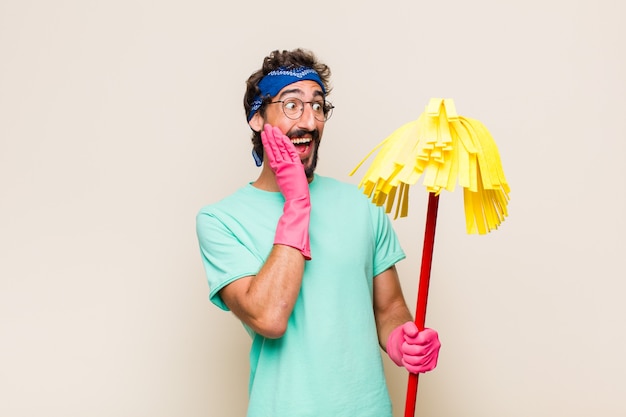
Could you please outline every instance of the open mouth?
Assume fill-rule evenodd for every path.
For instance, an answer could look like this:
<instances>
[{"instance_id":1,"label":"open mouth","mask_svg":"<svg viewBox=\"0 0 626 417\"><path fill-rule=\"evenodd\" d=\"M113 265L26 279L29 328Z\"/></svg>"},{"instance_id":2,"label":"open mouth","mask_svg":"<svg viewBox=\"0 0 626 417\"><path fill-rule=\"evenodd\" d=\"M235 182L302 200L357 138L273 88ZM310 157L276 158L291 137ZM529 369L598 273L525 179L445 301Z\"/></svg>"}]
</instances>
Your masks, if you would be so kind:
<instances>
[{"instance_id":1,"label":"open mouth","mask_svg":"<svg viewBox=\"0 0 626 417\"><path fill-rule=\"evenodd\" d=\"M294 145L297 151L300 155L305 154L309 150L312 139L310 138L290 138L291 141Z\"/></svg>"}]
</instances>

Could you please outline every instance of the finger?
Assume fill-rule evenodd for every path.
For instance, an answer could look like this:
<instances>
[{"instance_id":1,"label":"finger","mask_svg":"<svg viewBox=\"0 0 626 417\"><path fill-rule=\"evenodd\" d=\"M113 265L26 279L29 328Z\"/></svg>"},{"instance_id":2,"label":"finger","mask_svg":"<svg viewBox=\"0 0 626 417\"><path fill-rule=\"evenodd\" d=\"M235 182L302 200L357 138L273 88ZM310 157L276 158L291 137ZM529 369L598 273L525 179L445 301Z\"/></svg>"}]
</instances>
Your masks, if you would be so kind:
<instances>
[{"instance_id":1,"label":"finger","mask_svg":"<svg viewBox=\"0 0 626 417\"><path fill-rule=\"evenodd\" d=\"M285 145L283 135L279 128L267 125L267 129L270 133L269 134L273 139L277 152L277 156L281 161L287 159L284 157L288 156L285 150Z\"/></svg>"},{"instance_id":2,"label":"finger","mask_svg":"<svg viewBox=\"0 0 626 417\"><path fill-rule=\"evenodd\" d=\"M416 363L423 359L438 353L435 346L429 345L425 346L415 345L410 345L404 344L402 347L403 358L412 363Z\"/></svg>"},{"instance_id":3,"label":"finger","mask_svg":"<svg viewBox=\"0 0 626 417\"><path fill-rule=\"evenodd\" d=\"M418 359L409 357L403 358L402 362L405 367L410 367L415 368L426 369L430 370L435 368L437 361L437 355L432 355Z\"/></svg>"},{"instance_id":4,"label":"finger","mask_svg":"<svg viewBox=\"0 0 626 417\"><path fill-rule=\"evenodd\" d=\"M429 358L429 360L423 363L417 364L412 364L408 363L403 360L403 364L406 369L410 372L415 374L429 372L436 368L437 364L437 358Z\"/></svg>"},{"instance_id":5,"label":"finger","mask_svg":"<svg viewBox=\"0 0 626 417\"><path fill-rule=\"evenodd\" d=\"M416 324L414 322L411 321L407 322L403 325L403 331L405 335L405 340L408 336L408 338L412 338L418 335L419 331Z\"/></svg>"},{"instance_id":6,"label":"finger","mask_svg":"<svg viewBox=\"0 0 626 417\"><path fill-rule=\"evenodd\" d=\"M428 328L420 332L415 339L416 340L416 344L427 344L425 343L440 345L438 334L435 330L429 329Z\"/></svg>"},{"instance_id":7,"label":"finger","mask_svg":"<svg viewBox=\"0 0 626 417\"><path fill-rule=\"evenodd\" d=\"M414 354L404 353L402 359L403 363L410 366L419 366L430 367L434 368L437 362L438 358L438 349L424 348Z\"/></svg>"},{"instance_id":8,"label":"finger","mask_svg":"<svg viewBox=\"0 0 626 417\"><path fill-rule=\"evenodd\" d=\"M437 355L440 349L441 345L436 332L429 332L423 331L415 338L407 340L402 344L402 348L403 355L413 356L416 357L432 355Z\"/></svg>"},{"instance_id":9,"label":"finger","mask_svg":"<svg viewBox=\"0 0 626 417\"><path fill-rule=\"evenodd\" d=\"M432 355L438 355L441 344L437 341L431 341L424 344L410 344L406 342L402 345L401 349L403 356L408 357L416 357L414 358L426 357Z\"/></svg>"},{"instance_id":10,"label":"finger","mask_svg":"<svg viewBox=\"0 0 626 417\"><path fill-rule=\"evenodd\" d=\"M300 163L301 161L295 146L288 137L281 132L278 128L274 128L278 131L278 133L283 139L284 149L284 153L283 155L285 160L289 160L293 162L297 162Z\"/></svg>"},{"instance_id":11,"label":"finger","mask_svg":"<svg viewBox=\"0 0 626 417\"><path fill-rule=\"evenodd\" d=\"M432 329L426 328L413 336L410 336L405 333L405 342L412 344L423 344L433 342L438 342L438 333Z\"/></svg>"},{"instance_id":12,"label":"finger","mask_svg":"<svg viewBox=\"0 0 626 417\"><path fill-rule=\"evenodd\" d=\"M275 164L282 161L283 159L281 148L281 146L278 140L280 137L275 135L274 129L270 124L266 124L261 134L262 142L265 148L268 153L268 157L271 166L275 166Z\"/></svg>"},{"instance_id":13,"label":"finger","mask_svg":"<svg viewBox=\"0 0 626 417\"><path fill-rule=\"evenodd\" d=\"M273 131L275 137L277 145L280 150L282 159L287 161L296 162L300 162L300 159L296 150L295 146L287 136L278 128L274 126Z\"/></svg>"},{"instance_id":14,"label":"finger","mask_svg":"<svg viewBox=\"0 0 626 417\"><path fill-rule=\"evenodd\" d=\"M262 143L268 156L270 160L274 160L274 155L276 150L274 146L274 140L272 130L267 128L270 126L266 124L261 132L261 137Z\"/></svg>"},{"instance_id":15,"label":"finger","mask_svg":"<svg viewBox=\"0 0 626 417\"><path fill-rule=\"evenodd\" d=\"M435 368L437 364L440 347L440 343L437 336L436 332L433 331L430 337L427 337L425 341L421 340L419 344L412 344L405 341L402 346L402 350L403 354L402 361L404 365L410 372L417 373L427 372Z\"/></svg>"}]
</instances>

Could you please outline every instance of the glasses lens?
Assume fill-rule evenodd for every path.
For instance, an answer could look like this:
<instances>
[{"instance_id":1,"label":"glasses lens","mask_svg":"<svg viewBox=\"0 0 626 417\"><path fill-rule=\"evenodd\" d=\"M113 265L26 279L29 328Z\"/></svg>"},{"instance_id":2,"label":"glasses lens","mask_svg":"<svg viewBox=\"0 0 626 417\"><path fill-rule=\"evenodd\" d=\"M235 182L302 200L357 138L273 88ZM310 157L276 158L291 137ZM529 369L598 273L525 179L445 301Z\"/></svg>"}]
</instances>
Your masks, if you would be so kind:
<instances>
[{"instance_id":1,"label":"glasses lens","mask_svg":"<svg viewBox=\"0 0 626 417\"><path fill-rule=\"evenodd\" d=\"M296 98L291 98L283 101L283 110L286 116L291 119L299 119L303 113L303 109L304 105L302 101Z\"/></svg>"},{"instance_id":2,"label":"glasses lens","mask_svg":"<svg viewBox=\"0 0 626 417\"><path fill-rule=\"evenodd\" d=\"M330 119L333 113L334 106L329 102L327 100L324 104L323 111L324 111L323 115L324 117L324 121L326 121Z\"/></svg>"},{"instance_id":3,"label":"glasses lens","mask_svg":"<svg viewBox=\"0 0 626 417\"><path fill-rule=\"evenodd\" d=\"M282 101L282 107L285 115L291 119L296 120L303 116L305 102L297 98L291 98L286 100ZM315 119L322 122L326 121L331 117L334 107L330 102L324 101L315 101L311 102L307 102L311 107Z\"/></svg>"}]
</instances>

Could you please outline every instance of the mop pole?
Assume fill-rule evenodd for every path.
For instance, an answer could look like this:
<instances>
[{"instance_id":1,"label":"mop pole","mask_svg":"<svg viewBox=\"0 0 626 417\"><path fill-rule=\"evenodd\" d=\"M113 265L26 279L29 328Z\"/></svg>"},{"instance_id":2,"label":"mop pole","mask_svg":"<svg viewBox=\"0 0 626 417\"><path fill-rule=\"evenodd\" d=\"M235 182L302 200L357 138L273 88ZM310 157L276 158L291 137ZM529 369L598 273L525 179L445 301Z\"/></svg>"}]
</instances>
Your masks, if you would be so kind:
<instances>
[{"instance_id":1,"label":"mop pole","mask_svg":"<svg viewBox=\"0 0 626 417\"><path fill-rule=\"evenodd\" d=\"M419 285L418 290L415 323L420 331L424 329L431 268L438 206L439 195L431 192L429 192L427 215L425 230ZM404 417L414 417L419 374L410 373L408 383Z\"/></svg>"}]
</instances>

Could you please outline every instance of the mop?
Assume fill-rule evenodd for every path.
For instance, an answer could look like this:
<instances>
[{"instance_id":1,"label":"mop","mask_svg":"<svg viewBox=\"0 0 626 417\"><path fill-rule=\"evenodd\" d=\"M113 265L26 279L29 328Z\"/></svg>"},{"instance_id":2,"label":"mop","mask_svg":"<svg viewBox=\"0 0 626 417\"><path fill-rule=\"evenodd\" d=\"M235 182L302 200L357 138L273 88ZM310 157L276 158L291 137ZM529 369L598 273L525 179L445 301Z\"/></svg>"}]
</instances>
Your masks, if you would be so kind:
<instances>
[{"instance_id":1,"label":"mop","mask_svg":"<svg viewBox=\"0 0 626 417\"><path fill-rule=\"evenodd\" d=\"M508 214L507 208L510 189L504 175L498 150L491 135L485 126L477 120L458 115L452 99L432 98L419 118L400 127L369 152L350 174L354 174L371 155L379 151L358 186L378 206L385 206L386 213L391 213L395 203L394 219L408 215L409 187L423 177L423 183L429 194L415 318L415 323L420 331L424 329L439 198L441 190L454 191L457 182L463 188L466 228L468 234L485 234L498 228ZM405 417L413 417L415 413L418 379L418 374L410 373L408 383L405 410Z\"/></svg>"}]
</instances>

